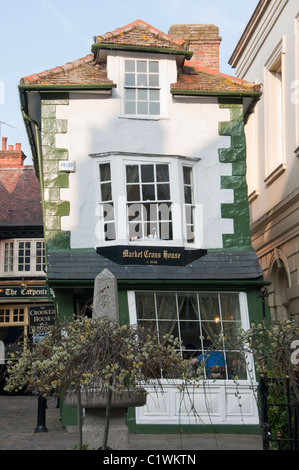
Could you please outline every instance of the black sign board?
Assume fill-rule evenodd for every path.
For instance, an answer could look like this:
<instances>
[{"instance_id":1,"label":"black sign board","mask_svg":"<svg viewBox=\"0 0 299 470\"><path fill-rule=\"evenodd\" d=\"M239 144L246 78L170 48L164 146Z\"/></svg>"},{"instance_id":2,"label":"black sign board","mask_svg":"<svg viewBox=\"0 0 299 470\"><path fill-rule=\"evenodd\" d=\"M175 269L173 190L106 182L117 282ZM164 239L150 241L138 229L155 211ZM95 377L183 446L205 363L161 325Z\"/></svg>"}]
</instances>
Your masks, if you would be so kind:
<instances>
[{"instance_id":1,"label":"black sign board","mask_svg":"<svg viewBox=\"0 0 299 470\"><path fill-rule=\"evenodd\" d=\"M0 289L0 298L13 299L35 299L37 298L42 299L46 299L52 296L53 294L51 289L48 291L47 287L42 285L31 285L27 287L23 287L14 285L3 285Z\"/></svg>"},{"instance_id":2,"label":"black sign board","mask_svg":"<svg viewBox=\"0 0 299 470\"><path fill-rule=\"evenodd\" d=\"M118 264L125 265L156 265L179 266L184 266L205 255L208 251L204 250L186 250L182 247L140 246L135 246L117 245L119 246L103 247L97 247L97 253L110 260Z\"/></svg>"},{"instance_id":3,"label":"black sign board","mask_svg":"<svg viewBox=\"0 0 299 470\"><path fill-rule=\"evenodd\" d=\"M46 326L55 324L56 314L56 310L54 305L50 304L51 305L39 305L29 306L29 323L30 333L35 334L43 333Z\"/></svg>"}]
</instances>

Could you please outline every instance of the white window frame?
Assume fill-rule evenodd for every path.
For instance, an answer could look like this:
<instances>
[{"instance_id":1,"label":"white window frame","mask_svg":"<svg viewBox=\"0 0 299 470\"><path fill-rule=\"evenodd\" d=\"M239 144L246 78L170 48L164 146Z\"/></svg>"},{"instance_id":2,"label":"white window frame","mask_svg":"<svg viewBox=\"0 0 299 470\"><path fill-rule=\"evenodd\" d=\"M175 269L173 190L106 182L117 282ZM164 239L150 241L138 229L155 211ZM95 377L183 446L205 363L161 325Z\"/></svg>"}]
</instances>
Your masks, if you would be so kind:
<instances>
[{"instance_id":1,"label":"white window frame","mask_svg":"<svg viewBox=\"0 0 299 470\"><path fill-rule=\"evenodd\" d=\"M42 253L44 254L45 247L43 239L29 239L11 239L1 240L0 245L0 270L1 276L6 277L11 277L20 276L24 277L31 276L45 276L44 268L45 264L45 261L44 255L42 260L41 268L39 271L37 268L37 257L39 256L38 251L37 244L40 243L42 244ZM24 258L23 264L24 268L19 270L19 265L20 243L30 243L30 254L25 257L29 258L29 265ZM13 247L13 258L10 259L9 268L8 270L5 270L6 248L7 243L8 244ZM29 268L27 271L25 268L26 264Z\"/></svg>"},{"instance_id":2,"label":"white window frame","mask_svg":"<svg viewBox=\"0 0 299 470\"><path fill-rule=\"evenodd\" d=\"M97 235L102 245L106 246L120 244L138 245L150 243L151 246L183 246L195 248L201 248L202 237L200 236L202 219L202 213L196 197L196 161L184 157L170 156L156 156L150 155L146 156L142 155L131 156L127 155L115 155L111 154L111 158L97 158L96 163L96 172L99 176L99 169L101 164L110 163L112 183L112 198L114 206L114 217L116 237L115 240L105 240L103 211L102 209L103 203L101 199L100 182L100 178L98 175L98 198L100 210L100 220L97 226ZM172 206L172 224L173 236L172 240L168 240L155 238L149 239L141 239L134 241L129 240L127 217L126 182L126 165L158 164L161 163L169 165L170 190L170 199ZM186 226L187 224L185 212L183 172L183 166L188 166L193 169L194 195L194 222L195 226L194 241L188 243Z\"/></svg>"},{"instance_id":3,"label":"white window frame","mask_svg":"<svg viewBox=\"0 0 299 470\"><path fill-rule=\"evenodd\" d=\"M205 294L209 295L217 294L218 296L222 294L232 294L238 296L239 301L240 321L242 329L247 330L250 328L247 301L247 297L244 292L226 291L219 291L215 292L209 291L184 291L183 289L176 291L165 291L161 290L149 291L143 288L142 290L128 291L128 300L129 310L130 324L134 325L138 324L136 305L136 293L143 292L141 293L150 294L155 293L168 295L169 294L190 294L194 295L199 294ZM242 379L238 377L238 382L245 384L250 383L255 377L253 370L253 360L251 356L246 355L247 377ZM218 383L233 383L235 379L231 378L232 379L227 378L223 379L220 378L216 379ZM230 350L223 348L226 353L230 353ZM222 323L222 319L214 320ZM197 320L200 325L202 320ZM197 323L194 320L193 323ZM215 380L214 378L210 380Z\"/></svg>"},{"instance_id":4,"label":"white window frame","mask_svg":"<svg viewBox=\"0 0 299 470\"><path fill-rule=\"evenodd\" d=\"M129 53L123 52L120 63L120 87L122 96L121 97L121 117L132 119L145 120L156 120L168 118L167 107L167 102L169 95L169 84L167 81L167 67L165 57L158 54L150 54L145 58L144 54L138 53ZM125 60L132 60L137 61L139 60L149 62L158 62L159 66L159 86L151 87L152 86L142 87L131 87L129 88L144 89L152 89L160 91L160 110L159 114L126 114L125 109L125 89L128 88L125 83Z\"/></svg>"},{"instance_id":5,"label":"white window frame","mask_svg":"<svg viewBox=\"0 0 299 470\"><path fill-rule=\"evenodd\" d=\"M28 325L28 307L23 304L0 304L0 327L11 326L21 326ZM23 319L21 321L19 316L22 315ZM21 309L24 312L20 313Z\"/></svg>"},{"instance_id":6,"label":"white window frame","mask_svg":"<svg viewBox=\"0 0 299 470\"><path fill-rule=\"evenodd\" d=\"M285 157L285 37L283 37L276 47L266 63L264 68L265 86L265 168L265 182L268 187L272 183L286 170Z\"/></svg>"}]
</instances>

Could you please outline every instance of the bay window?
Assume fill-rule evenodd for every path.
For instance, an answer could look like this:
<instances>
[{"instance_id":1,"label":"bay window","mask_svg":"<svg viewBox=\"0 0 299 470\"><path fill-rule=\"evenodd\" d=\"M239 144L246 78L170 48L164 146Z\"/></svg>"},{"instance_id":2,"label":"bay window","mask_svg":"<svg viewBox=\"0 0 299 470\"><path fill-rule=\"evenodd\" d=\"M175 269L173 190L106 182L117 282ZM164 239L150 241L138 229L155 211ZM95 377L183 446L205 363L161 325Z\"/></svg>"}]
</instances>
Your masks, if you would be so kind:
<instances>
[{"instance_id":1,"label":"bay window","mask_svg":"<svg viewBox=\"0 0 299 470\"><path fill-rule=\"evenodd\" d=\"M200 222L197 207L195 183L195 164L184 157L135 156L115 155L110 160L102 159L98 160L100 224L99 237L103 244L148 244L181 246L188 245L200 248L199 229Z\"/></svg>"}]
</instances>

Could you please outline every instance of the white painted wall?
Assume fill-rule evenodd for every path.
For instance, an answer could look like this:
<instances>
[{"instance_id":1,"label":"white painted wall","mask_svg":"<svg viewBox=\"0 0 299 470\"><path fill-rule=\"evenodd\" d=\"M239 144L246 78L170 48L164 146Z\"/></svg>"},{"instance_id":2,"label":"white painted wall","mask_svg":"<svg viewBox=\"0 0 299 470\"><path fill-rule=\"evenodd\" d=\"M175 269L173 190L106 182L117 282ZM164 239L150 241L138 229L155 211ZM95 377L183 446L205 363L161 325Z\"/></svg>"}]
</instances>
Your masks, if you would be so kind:
<instances>
[{"instance_id":1,"label":"white painted wall","mask_svg":"<svg viewBox=\"0 0 299 470\"><path fill-rule=\"evenodd\" d=\"M88 155L106 152L127 152L164 155L178 155L200 159L196 165L197 204L201 205L203 217L200 248L222 248L222 233L233 233L233 221L229 219L221 219L221 203L233 201L233 190L220 190L220 175L231 175L231 165L219 163L218 148L230 147L230 138L218 134L218 122L229 120L229 109L219 109L216 98L183 98L173 99L170 93L170 84L176 82L176 66L175 59L165 55L156 56L161 59L162 95L162 117L156 120L124 118L122 114L122 90L121 81L122 59L124 54L113 52L108 57L108 77L118 85L111 96L92 94L70 93L69 105L57 105L57 118L68 120L68 132L56 136L56 146L69 149L69 160L76 162L76 172L69 176L69 188L61 190L61 199L71 201L70 216L62 218L62 230L71 230L71 248L83 248L99 246L96 231L97 218L95 216L99 202L96 158Z\"/></svg>"}]
</instances>

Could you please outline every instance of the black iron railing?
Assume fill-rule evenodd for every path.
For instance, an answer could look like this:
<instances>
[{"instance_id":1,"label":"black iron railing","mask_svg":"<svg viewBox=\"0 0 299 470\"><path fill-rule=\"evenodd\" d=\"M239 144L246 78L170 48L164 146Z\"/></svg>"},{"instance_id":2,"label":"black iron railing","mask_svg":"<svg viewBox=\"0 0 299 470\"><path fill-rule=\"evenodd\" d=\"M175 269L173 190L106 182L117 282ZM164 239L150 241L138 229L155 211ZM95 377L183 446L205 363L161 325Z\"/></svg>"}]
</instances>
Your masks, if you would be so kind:
<instances>
[{"instance_id":1,"label":"black iron railing","mask_svg":"<svg viewBox=\"0 0 299 470\"><path fill-rule=\"evenodd\" d=\"M261 419L263 446L263 450L298 450L299 446L299 436L298 432L299 420L299 403L297 398L292 391L290 380L288 377L284 379L267 379L261 378L260 381L259 388L261 408ZM277 402L269 401L270 388L273 384L278 382L282 385L281 390L282 392L281 401ZM277 416L281 416L279 423L273 421L273 414L271 419L271 417L271 407L275 407L282 412Z\"/></svg>"}]
</instances>

